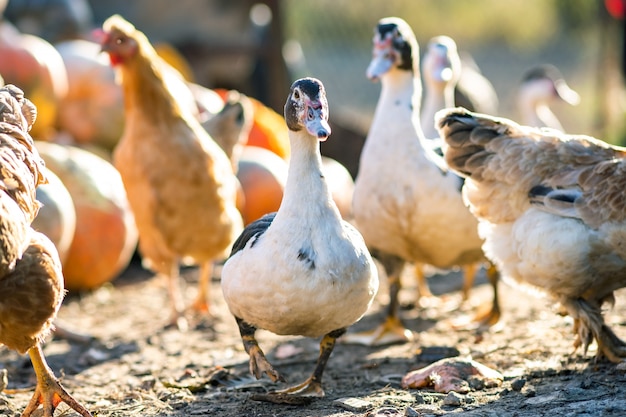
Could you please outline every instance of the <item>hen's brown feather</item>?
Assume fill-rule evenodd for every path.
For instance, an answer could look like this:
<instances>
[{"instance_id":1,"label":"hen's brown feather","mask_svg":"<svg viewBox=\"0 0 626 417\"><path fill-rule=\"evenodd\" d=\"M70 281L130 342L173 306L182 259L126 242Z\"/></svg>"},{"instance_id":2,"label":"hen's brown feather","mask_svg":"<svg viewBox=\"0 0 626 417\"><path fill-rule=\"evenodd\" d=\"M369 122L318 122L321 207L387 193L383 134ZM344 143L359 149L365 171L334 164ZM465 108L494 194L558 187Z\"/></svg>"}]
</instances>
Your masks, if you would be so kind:
<instances>
[{"instance_id":1,"label":"hen's brown feather","mask_svg":"<svg viewBox=\"0 0 626 417\"><path fill-rule=\"evenodd\" d=\"M446 141L445 160L452 169L473 180L471 185L465 191L465 196L472 204L474 214L487 220L497 222L513 220L530 207L528 193L534 186L543 185L555 188L584 187L580 179L588 177L586 189L591 190L591 183L598 180L593 172L599 172L600 165L625 156L624 150L587 136L565 136L557 131L543 130L519 125L511 121L483 115L478 116L460 108L449 112L442 118L440 113L440 130Z\"/></svg>"},{"instance_id":2,"label":"hen's brown feather","mask_svg":"<svg viewBox=\"0 0 626 417\"><path fill-rule=\"evenodd\" d=\"M42 341L51 329L53 320L61 304L63 297L63 281L60 261L56 249L50 240L43 234L30 230L29 246L17 262L14 270L0 278L0 340L4 345L21 353L25 353L29 348Z\"/></svg>"},{"instance_id":3,"label":"hen's brown feather","mask_svg":"<svg viewBox=\"0 0 626 417\"><path fill-rule=\"evenodd\" d=\"M38 342L48 331L63 297L63 284L60 263L56 250L46 237L33 231L30 226L38 211L40 205L36 198L36 186L46 181L43 175L43 162L34 147L34 143L28 132L36 117L36 109L17 87L10 85L0 88L0 300L0 343L23 353Z\"/></svg>"},{"instance_id":4,"label":"hen's brown feather","mask_svg":"<svg viewBox=\"0 0 626 417\"><path fill-rule=\"evenodd\" d=\"M115 15L104 21L105 35L102 46L121 73L125 106L125 128L123 136L114 150L114 164L121 174L139 231L139 247L144 263L153 270L176 281L178 277L178 263L183 260L202 264L199 297L195 307L200 310L206 309L207 271L212 262L225 256L244 225L236 205L237 181L229 158L199 123L193 108L188 107L190 90L172 75L172 71L159 57L145 35L119 16ZM180 296L171 280L170 292L174 307L174 316L181 316Z\"/></svg>"},{"instance_id":5,"label":"hen's brown feather","mask_svg":"<svg viewBox=\"0 0 626 417\"><path fill-rule=\"evenodd\" d=\"M626 359L626 343L619 339L603 321L602 304L614 302L614 291L626 285L626 150L587 136L566 135L556 130L542 130L521 126L509 120L469 112L464 109L447 109L438 114L440 132L447 145L444 156L451 168L467 177L463 191L472 211L480 220L479 230L485 238L484 251L503 271L503 276L543 291L560 304L575 319L576 347L583 346L584 351L594 339L598 345L598 354L616 362Z\"/></svg>"}]
</instances>

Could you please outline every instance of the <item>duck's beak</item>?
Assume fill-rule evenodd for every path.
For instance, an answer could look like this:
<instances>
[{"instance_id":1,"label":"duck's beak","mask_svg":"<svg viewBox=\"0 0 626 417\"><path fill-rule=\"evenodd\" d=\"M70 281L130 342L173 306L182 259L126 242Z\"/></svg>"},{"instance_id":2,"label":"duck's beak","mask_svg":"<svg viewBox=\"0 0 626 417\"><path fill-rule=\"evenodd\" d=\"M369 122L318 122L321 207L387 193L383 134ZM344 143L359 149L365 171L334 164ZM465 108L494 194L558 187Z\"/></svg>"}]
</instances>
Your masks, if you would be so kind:
<instances>
[{"instance_id":1,"label":"duck's beak","mask_svg":"<svg viewBox=\"0 0 626 417\"><path fill-rule=\"evenodd\" d=\"M373 81L377 81L383 75L389 71L393 67L393 62L388 54L383 53L383 51L376 51L375 55L372 59L366 71L367 78Z\"/></svg>"},{"instance_id":2,"label":"duck's beak","mask_svg":"<svg viewBox=\"0 0 626 417\"><path fill-rule=\"evenodd\" d=\"M312 101L307 103L305 111L305 127L310 135L316 137L321 141L325 141L331 133L331 129L328 123L324 109L324 106L318 101Z\"/></svg>"},{"instance_id":3,"label":"duck's beak","mask_svg":"<svg viewBox=\"0 0 626 417\"><path fill-rule=\"evenodd\" d=\"M578 93L569 87L567 83L562 79L558 79L554 84L555 90L559 98L560 98L567 103L571 105L578 105L580 101L580 97Z\"/></svg>"}]
</instances>

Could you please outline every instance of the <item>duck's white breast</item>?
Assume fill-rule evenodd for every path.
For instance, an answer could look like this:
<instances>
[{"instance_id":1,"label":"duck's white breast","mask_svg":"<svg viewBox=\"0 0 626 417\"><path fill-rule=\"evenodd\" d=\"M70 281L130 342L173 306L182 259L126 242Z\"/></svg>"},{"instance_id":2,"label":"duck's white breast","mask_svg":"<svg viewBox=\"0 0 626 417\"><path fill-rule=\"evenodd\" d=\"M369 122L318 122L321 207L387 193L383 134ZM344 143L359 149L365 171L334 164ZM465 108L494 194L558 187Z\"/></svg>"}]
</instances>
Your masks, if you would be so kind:
<instances>
[{"instance_id":1,"label":"duck's white breast","mask_svg":"<svg viewBox=\"0 0 626 417\"><path fill-rule=\"evenodd\" d=\"M378 288L378 279L376 269L364 244L357 232L344 226L342 234L333 233L329 230L309 230L305 227L295 228L293 224L278 225L274 224L257 240L251 239L244 249L233 255L224 266L222 274L222 287L225 298L232 314L259 328L265 329L277 334L317 337L337 329L351 325L366 312Z\"/></svg>"}]
</instances>

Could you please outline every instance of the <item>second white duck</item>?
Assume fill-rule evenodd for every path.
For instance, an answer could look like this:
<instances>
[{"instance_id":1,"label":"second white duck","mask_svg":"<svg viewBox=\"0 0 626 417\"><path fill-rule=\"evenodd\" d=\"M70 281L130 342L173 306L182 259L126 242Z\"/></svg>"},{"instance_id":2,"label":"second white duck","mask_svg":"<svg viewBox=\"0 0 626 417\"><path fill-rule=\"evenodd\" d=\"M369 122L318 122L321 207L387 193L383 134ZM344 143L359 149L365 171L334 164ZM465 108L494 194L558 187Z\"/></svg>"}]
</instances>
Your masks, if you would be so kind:
<instances>
[{"instance_id":1,"label":"second white duck","mask_svg":"<svg viewBox=\"0 0 626 417\"><path fill-rule=\"evenodd\" d=\"M373 58L367 70L368 79L381 80L382 87L372 123L361 154L359 171L355 183L353 210L355 222L372 252L382 262L388 278L390 299L385 323L371 333L346 335L345 341L366 344L382 344L407 341L412 337L398 317L398 293L401 287L400 275L406 262L426 264L445 269L457 266L466 267L465 275L472 274L485 259L481 249L482 241L477 234L477 221L464 204L461 195L462 180L448 169L440 156L429 150L420 125L419 112L422 90L419 71L419 48L412 30L404 20L394 17L381 19L376 27L373 43ZM497 282L497 272L492 267L488 275Z\"/></svg>"}]
</instances>

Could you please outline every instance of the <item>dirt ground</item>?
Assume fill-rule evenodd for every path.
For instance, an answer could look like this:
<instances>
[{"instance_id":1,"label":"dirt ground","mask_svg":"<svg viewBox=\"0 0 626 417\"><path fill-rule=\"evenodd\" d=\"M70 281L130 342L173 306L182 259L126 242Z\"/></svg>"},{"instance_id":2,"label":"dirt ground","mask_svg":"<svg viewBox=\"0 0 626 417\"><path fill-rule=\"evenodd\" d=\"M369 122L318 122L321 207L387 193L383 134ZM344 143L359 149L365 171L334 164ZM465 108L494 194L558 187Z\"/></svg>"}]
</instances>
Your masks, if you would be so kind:
<instances>
[{"instance_id":1,"label":"dirt ground","mask_svg":"<svg viewBox=\"0 0 626 417\"><path fill-rule=\"evenodd\" d=\"M342 344L337 345L328 363L323 383L327 396L305 405L276 404L257 400L258 395L283 385L271 383L266 377L258 381L249 375L247 355L243 350L235 322L225 306L217 279L213 280L212 319L193 322L193 328L186 333L162 328L168 314L164 284L133 262L126 272L111 284L90 293L68 295L59 315L59 321L64 327L92 335L93 339L86 343L70 342L56 335L45 344L45 353L51 366L66 388L97 417L175 416L288 416L293 417L342 416L426 416L450 414L464 416L626 416L626 373L623 367L608 363L595 363L593 347L585 358L580 351L572 354L572 321L556 315L544 301L502 284L503 319L500 328L483 334L467 330L451 330L450 320L472 313L481 302L490 302L491 290L480 276L469 301L458 308L460 281L459 273L438 274L429 278L430 288L444 300L437 306L414 308L414 290L409 271L404 275L406 287L401 294L403 320L418 335L414 343L375 348ZM412 369L423 367L444 356L456 353L472 358L501 372L505 377L502 386L455 395L439 394L430 389L405 390L400 387L400 378ZM301 382L312 372L319 348L319 340L295 337L281 337L259 330L257 337L269 360L292 383ZM8 389L15 390L0 394L0 417L18 416L31 396L35 381L28 357L2 348L0 352L0 368L8 370ZM607 321L619 335L626 338L626 292L619 292L615 309L607 313ZM387 300L385 281L371 310L350 332L372 327L382 319L381 301ZM191 302L196 290L197 268L183 270L186 299ZM63 403L54 416L78 416Z\"/></svg>"}]
</instances>

